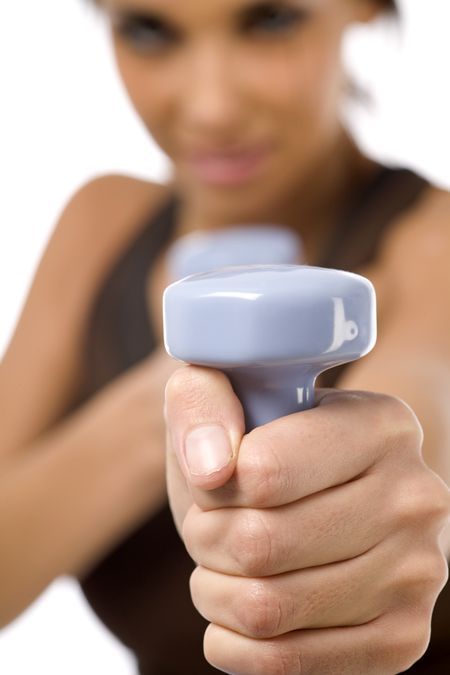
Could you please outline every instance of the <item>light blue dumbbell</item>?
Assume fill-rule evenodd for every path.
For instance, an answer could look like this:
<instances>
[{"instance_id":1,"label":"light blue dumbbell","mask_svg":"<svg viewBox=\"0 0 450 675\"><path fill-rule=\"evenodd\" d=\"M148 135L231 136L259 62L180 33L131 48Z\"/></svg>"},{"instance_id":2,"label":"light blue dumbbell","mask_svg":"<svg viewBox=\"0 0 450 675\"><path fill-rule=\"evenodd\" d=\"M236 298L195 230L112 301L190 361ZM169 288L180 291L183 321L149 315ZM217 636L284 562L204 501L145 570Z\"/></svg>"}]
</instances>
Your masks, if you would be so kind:
<instances>
[{"instance_id":1,"label":"light blue dumbbell","mask_svg":"<svg viewBox=\"0 0 450 675\"><path fill-rule=\"evenodd\" d=\"M244 408L247 430L281 417L314 406L314 382L320 373L334 366L360 358L373 348L376 338L376 305L374 288L367 278L341 271L294 265L256 266L226 268L185 278L169 286L164 293L163 306L165 347L171 356L187 363L216 368L228 376Z\"/></svg>"},{"instance_id":2,"label":"light blue dumbbell","mask_svg":"<svg viewBox=\"0 0 450 675\"><path fill-rule=\"evenodd\" d=\"M236 225L215 231L196 231L177 240L168 251L168 268L171 279L175 281L192 274L205 272L231 265L268 264L297 264L302 262L303 256L301 240L292 230L275 225L254 225L240 226Z\"/></svg>"}]
</instances>

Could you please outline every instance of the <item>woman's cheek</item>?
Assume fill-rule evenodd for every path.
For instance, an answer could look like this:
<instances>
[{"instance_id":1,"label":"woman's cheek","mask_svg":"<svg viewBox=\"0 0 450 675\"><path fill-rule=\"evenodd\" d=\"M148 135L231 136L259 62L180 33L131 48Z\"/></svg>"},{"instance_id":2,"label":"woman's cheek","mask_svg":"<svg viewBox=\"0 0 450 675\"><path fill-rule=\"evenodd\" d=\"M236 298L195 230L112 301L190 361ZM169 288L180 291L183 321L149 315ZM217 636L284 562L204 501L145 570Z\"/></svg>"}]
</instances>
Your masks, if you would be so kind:
<instances>
[{"instance_id":1,"label":"woman's cheek","mask_svg":"<svg viewBox=\"0 0 450 675\"><path fill-rule=\"evenodd\" d=\"M158 120L163 118L171 101L176 84L174 80L174 73L170 72L168 65L153 63L145 59L141 59L131 54L117 43L115 49L116 64L123 83L132 104L137 113L149 130L153 130L153 126L158 123Z\"/></svg>"}]
</instances>

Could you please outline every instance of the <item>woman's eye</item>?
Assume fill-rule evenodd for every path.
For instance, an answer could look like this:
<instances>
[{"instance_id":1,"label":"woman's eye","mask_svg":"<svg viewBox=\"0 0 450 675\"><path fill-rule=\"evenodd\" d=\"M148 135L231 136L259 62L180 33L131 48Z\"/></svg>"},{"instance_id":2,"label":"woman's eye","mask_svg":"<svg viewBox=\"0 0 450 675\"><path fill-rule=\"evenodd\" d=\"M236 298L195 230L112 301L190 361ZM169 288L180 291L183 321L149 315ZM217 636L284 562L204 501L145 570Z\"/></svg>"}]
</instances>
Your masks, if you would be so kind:
<instances>
[{"instance_id":1,"label":"woman's eye","mask_svg":"<svg viewBox=\"0 0 450 675\"><path fill-rule=\"evenodd\" d=\"M130 16L118 20L114 25L116 31L122 37L136 50L140 52L147 52L156 51L168 46L176 37L173 31L159 20L155 18L135 16Z\"/></svg>"},{"instance_id":2,"label":"woman's eye","mask_svg":"<svg viewBox=\"0 0 450 675\"><path fill-rule=\"evenodd\" d=\"M288 31L307 18L306 12L298 10L297 8L284 7L271 2L272 3L264 3L252 9L244 19L242 28L246 31L261 33L275 33Z\"/></svg>"}]
</instances>

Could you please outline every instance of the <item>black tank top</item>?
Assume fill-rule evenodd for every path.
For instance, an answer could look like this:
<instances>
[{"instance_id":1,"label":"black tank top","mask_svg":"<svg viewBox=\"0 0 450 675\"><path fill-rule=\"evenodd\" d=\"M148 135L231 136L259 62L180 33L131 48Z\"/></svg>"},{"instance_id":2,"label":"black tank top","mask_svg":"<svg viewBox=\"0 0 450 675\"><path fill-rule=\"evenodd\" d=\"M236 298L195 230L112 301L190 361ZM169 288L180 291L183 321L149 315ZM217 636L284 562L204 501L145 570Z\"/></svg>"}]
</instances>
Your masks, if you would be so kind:
<instances>
[{"instance_id":1,"label":"black tank top","mask_svg":"<svg viewBox=\"0 0 450 675\"><path fill-rule=\"evenodd\" d=\"M205 675L219 672L205 662L202 648L203 634L207 625L192 606L189 593L189 578L194 566L178 536L167 505L146 523L135 530L81 581L82 588L91 606L108 628L135 653L141 675ZM149 270L172 235L176 226L179 201L173 196L157 214L143 223L138 234L113 265L95 299L88 328L86 347L86 390L82 397L86 400L113 379L150 354L158 344L148 317L146 301L146 282ZM426 181L408 170L382 168L364 189L360 192L334 230L334 234L318 264L352 271L375 259L385 232L399 215L413 205L427 186ZM447 673L450 662L450 651L438 625L428 655L416 666L414 672L431 674ZM446 625L446 607L450 607L450 598L441 597L435 612ZM340 375L343 367L328 372L325 384L333 387Z\"/></svg>"}]
</instances>

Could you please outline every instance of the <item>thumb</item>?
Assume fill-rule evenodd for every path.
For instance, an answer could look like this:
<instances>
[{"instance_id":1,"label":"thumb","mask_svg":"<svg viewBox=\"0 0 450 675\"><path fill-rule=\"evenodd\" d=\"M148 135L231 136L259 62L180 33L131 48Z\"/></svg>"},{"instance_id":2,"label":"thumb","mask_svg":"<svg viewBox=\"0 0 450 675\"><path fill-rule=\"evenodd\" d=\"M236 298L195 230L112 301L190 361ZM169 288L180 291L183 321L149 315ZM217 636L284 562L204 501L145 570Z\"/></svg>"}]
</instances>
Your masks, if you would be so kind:
<instances>
[{"instance_id":1,"label":"thumb","mask_svg":"<svg viewBox=\"0 0 450 675\"><path fill-rule=\"evenodd\" d=\"M169 450L176 455L179 467L190 486L206 490L212 490L223 486L230 478L235 470L239 446L245 431L244 415L242 407L227 378L223 373L212 369L194 366L185 366L176 371L169 380L166 387L165 412Z\"/></svg>"}]
</instances>

